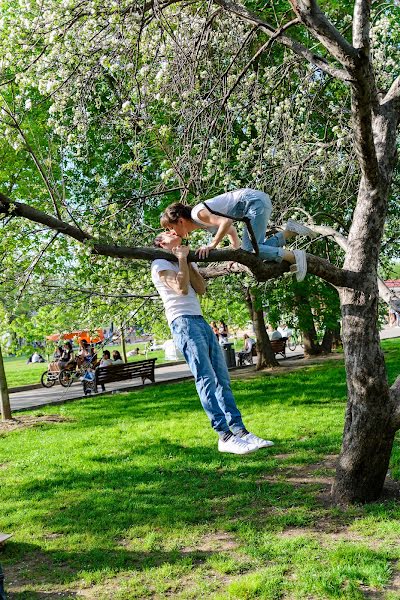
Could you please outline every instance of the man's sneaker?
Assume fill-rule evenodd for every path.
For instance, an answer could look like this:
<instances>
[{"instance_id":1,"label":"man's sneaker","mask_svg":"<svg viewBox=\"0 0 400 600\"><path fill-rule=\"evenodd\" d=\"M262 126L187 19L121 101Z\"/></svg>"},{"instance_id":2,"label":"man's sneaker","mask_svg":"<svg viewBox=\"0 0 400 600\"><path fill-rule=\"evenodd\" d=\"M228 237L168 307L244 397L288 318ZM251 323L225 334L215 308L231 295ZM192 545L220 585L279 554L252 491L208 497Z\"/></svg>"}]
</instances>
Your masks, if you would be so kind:
<instances>
[{"instance_id":1,"label":"man's sneaker","mask_svg":"<svg viewBox=\"0 0 400 600\"><path fill-rule=\"evenodd\" d=\"M218 442L218 449L220 452L224 452L242 455L248 454L254 452L258 450L258 446L249 443L242 438L232 435L228 440L224 441L220 438Z\"/></svg>"},{"instance_id":2,"label":"man's sneaker","mask_svg":"<svg viewBox=\"0 0 400 600\"><path fill-rule=\"evenodd\" d=\"M241 439L252 445L256 445L259 448L264 448L269 447L274 445L274 442L267 440L261 438L249 432L250 433L245 434Z\"/></svg>"},{"instance_id":3,"label":"man's sneaker","mask_svg":"<svg viewBox=\"0 0 400 600\"><path fill-rule=\"evenodd\" d=\"M296 274L296 278L298 282L303 281L307 272L307 264L306 255L305 251L301 250L292 250L296 260L296 263L291 265L290 270L291 272Z\"/></svg>"},{"instance_id":4,"label":"man's sneaker","mask_svg":"<svg viewBox=\"0 0 400 600\"><path fill-rule=\"evenodd\" d=\"M298 234L298 235L307 236L311 238L315 238L319 235L306 226L292 219L288 219L285 229L288 231Z\"/></svg>"}]
</instances>

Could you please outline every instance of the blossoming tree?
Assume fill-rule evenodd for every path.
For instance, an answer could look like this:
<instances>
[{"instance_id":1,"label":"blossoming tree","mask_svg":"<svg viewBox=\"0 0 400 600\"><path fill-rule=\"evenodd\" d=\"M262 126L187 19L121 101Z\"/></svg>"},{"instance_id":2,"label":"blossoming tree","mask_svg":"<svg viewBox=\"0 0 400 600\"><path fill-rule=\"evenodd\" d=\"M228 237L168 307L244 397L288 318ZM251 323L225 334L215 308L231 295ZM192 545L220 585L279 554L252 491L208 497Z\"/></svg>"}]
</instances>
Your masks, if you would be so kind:
<instances>
[{"instance_id":1,"label":"blossoming tree","mask_svg":"<svg viewBox=\"0 0 400 600\"><path fill-rule=\"evenodd\" d=\"M32 160L47 191L47 200L22 198L18 186L0 195L0 211L11 224L18 216L81 243L85 253L114 258L152 260L165 252L123 243L135 229L136 241L146 238L146 219L178 191L185 197L224 187L249 184L271 190L280 212L297 205L296 192L309 196L303 207L314 213L326 208L345 219L349 227L348 238L336 234L344 253L340 267L315 254L307 254L308 270L336 287L340 294L348 391L348 400L343 440L333 492L339 502L376 500L383 487L396 431L400 428L400 383L389 388L377 325L378 289L378 264L386 217L393 204L392 185L396 167L397 135L400 113L400 77L395 73L399 50L399 6L394 2L377 7L371 28L371 1L341 2L328 18L314 0L281 1L257 13L230 0L184 4L177 0L162 2L111 2L105 7L94 0L45 1L39 6L31 0L22 0L4 12L1 63L3 88L2 121L4 132L16 152L21 144ZM225 249L211 252L212 274L226 273L225 260L238 262L231 275L245 267L261 282L288 271L288 264L269 264L244 251ZM26 125L27 115L40 103L49 112L43 127L57 147L57 177L48 177L48 164L34 151ZM343 202L343 190L349 181L358 183L357 195ZM322 234L336 236L335 231L327 229L322 215L314 228ZM129 210L135 204L135 227ZM343 174L342 179L331 176L336 170Z\"/></svg>"}]
</instances>

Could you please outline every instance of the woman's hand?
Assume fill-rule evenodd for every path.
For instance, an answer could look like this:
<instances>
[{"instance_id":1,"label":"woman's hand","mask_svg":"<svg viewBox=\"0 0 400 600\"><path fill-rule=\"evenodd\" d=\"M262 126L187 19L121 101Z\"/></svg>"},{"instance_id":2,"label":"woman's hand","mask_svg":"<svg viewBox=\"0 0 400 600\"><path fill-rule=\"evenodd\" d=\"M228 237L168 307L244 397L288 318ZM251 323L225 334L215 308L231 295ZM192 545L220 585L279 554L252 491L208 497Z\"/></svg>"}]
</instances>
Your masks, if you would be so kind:
<instances>
[{"instance_id":1,"label":"woman's hand","mask_svg":"<svg viewBox=\"0 0 400 600\"><path fill-rule=\"evenodd\" d=\"M216 245L214 243L210 243L212 244L201 246L200 248L196 249L196 254L199 258L200 259L207 258L209 254L210 250L211 250L215 249Z\"/></svg>"}]
</instances>

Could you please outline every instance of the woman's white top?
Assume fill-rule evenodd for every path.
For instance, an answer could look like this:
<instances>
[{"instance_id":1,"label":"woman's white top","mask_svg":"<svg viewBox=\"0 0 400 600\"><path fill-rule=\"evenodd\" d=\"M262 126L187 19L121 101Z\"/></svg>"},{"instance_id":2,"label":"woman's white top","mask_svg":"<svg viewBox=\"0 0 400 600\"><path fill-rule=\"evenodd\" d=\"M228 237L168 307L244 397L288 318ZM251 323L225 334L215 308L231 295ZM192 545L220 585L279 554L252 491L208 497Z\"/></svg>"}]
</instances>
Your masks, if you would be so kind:
<instances>
[{"instance_id":1,"label":"woman's white top","mask_svg":"<svg viewBox=\"0 0 400 600\"><path fill-rule=\"evenodd\" d=\"M211 209L229 216L233 209L238 202L243 199L243 198L249 190L248 188L241 189L230 191L207 200L206 203ZM204 227L210 228L210 226L205 223L199 218L198 213L203 209L208 210L204 203L199 203L198 205L194 206L191 212L191 219Z\"/></svg>"}]
</instances>

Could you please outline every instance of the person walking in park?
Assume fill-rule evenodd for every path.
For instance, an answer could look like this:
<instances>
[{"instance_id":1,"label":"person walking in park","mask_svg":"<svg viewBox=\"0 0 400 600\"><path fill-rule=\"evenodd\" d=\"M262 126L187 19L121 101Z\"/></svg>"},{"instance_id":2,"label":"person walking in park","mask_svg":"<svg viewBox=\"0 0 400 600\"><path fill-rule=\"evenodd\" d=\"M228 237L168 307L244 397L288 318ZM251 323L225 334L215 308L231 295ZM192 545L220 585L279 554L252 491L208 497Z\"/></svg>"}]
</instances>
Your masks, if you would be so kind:
<instances>
[{"instance_id":1,"label":"person walking in park","mask_svg":"<svg viewBox=\"0 0 400 600\"><path fill-rule=\"evenodd\" d=\"M205 282L194 263L188 263L189 246L181 246L181 238L172 231L160 234L155 238L154 245L172 252L179 262L162 259L153 260L151 271L152 280L163 302L167 319L176 346L182 353L195 379L196 388L203 408L219 437L218 444L219 451L243 455L274 444L270 441L263 439L249 432L245 426L231 390L229 374L220 346L212 329L203 317L197 294L201 295L205 293Z\"/></svg>"},{"instance_id":2,"label":"person walking in park","mask_svg":"<svg viewBox=\"0 0 400 600\"><path fill-rule=\"evenodd\" d=\"M182 238L187 237L189 233L197 229L202 228L213 232L214 236L210 244L201 246L196 251L200 259L207 257L210 250L215 249L225 236L229 237L233 249L241 248L252 253L253 248L247 227L245 226L241 245L236 229L233 224L233 219L248 217L258 245L260 258L267 261L281 262L283 259L291 264L291 271L295 273L298 281L303 281L307 271L306 253L302 250L296 250L290 251L283 248L288 240L297 235L305 235L313 238L317 235L306 226L291 219L287 222L285 230L265 239L267 225L272 212L272 205L270 197L264 192L248 188L244 188L224 193L192 207L180 202L174 203L168 206L163 213L160 220L162 227L173 231ZM227 216L221 216L213 212L215 211Z\"/></svg>"}]
</instances>

